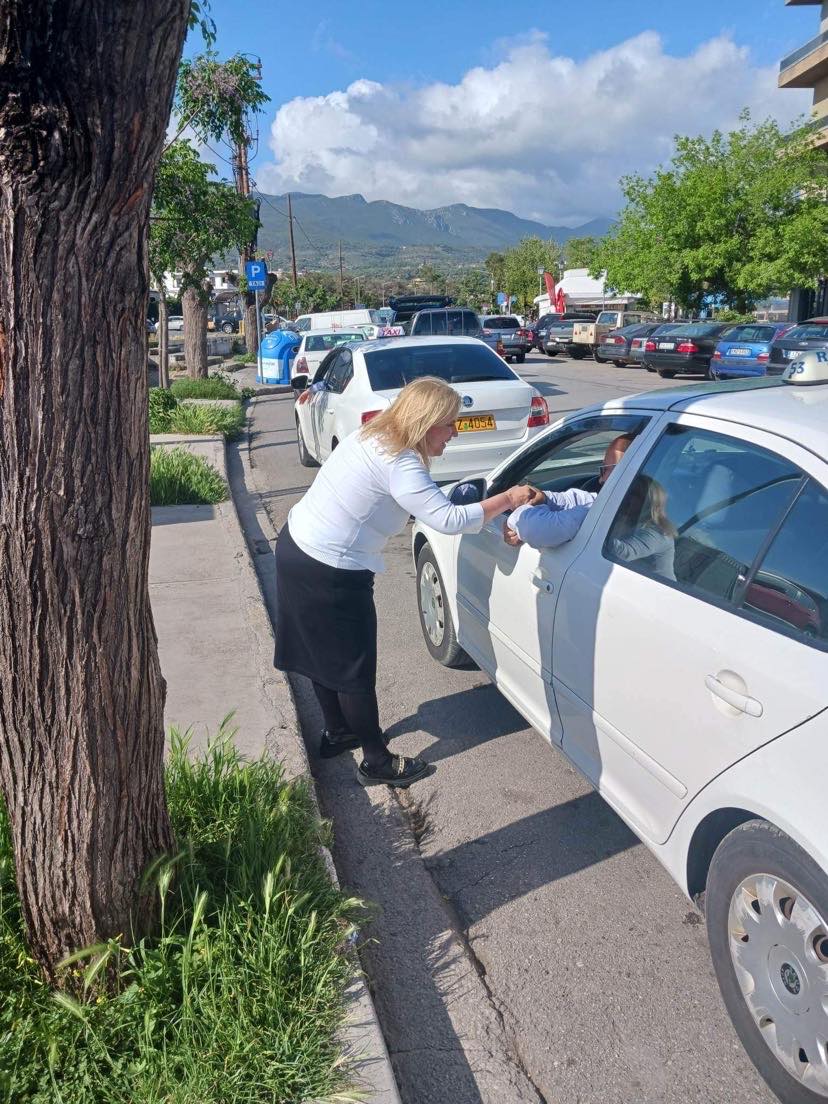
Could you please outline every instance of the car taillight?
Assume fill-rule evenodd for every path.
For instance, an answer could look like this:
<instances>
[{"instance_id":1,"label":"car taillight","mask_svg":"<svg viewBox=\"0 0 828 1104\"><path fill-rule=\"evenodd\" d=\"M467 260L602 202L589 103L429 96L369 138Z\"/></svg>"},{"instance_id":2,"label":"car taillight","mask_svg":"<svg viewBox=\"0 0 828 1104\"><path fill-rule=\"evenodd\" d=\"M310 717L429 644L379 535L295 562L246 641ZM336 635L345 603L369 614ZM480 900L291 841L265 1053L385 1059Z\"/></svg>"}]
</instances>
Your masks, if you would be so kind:
<instances>
[{"instance_id":1,"label":"car taillight","mask_svg":"<svg viewBox=\"0 0 828 1104\"><path fill-rule=\"evenodd\" d=\"M694 342L681 342L677 347L677 352L683 354L694 354L699 351L698 347Z\"/></svg>"},{"instance_id":2,"label":"car taillight","mask_svg":"<svg viewBox=\"0 0 828 1104\"><path fill-rule=\"evenodd\" d=\"M361 418L361 424L364 425L382 412L379 410L373 410L371 411L367 411L362 413Z\"/></svg>"},{"instance_id":3,"label":"car taillight","mask_svg":"<svg viewBox=\"0 0 828 1104\"><path fill-rule=\"evenodd\" d=\"M720 350L716 349L713 354L713 359L722 359L722 354Z\"/></svg>"},{"instance_id":4,"label":"car taillight","mask_svg":"<svg viewBox=\"0 0 828 1104\"><path fill-rule=\"evenodd\" d=\"M549 412L546 400L540 395L534 395L531 400L528 427L534 427L549 425Z\"/></svg>"},{"instance_id":5,"label":"car taillight","mask_svg":"<svg viewBox=\"0 0 828 1104\"><path fill-rule=\"evenodd\" d=\"M523 328L519 328L516 332L517 336L525 338L531 337L531 332Z\"/></svg>"},{"instance_id":6,"label":"car taillight","mask_svg":"<svg viewBox=\"0 0 828 1104\"><path fill-rule=\"evenodd\" d=\"M303 356L297 358L295 366L295 374L303 373L307 373L308 369L306 358Z\"/></svg>"},{"instance_id":7,"label":"car taillight","mask_svg":"<svg viewBox=\"0 0 828 1104\"><path fill-rule=\"evenodd\" d=\"M492 335L495 331L492 330L484 327L482 331L484 335Z\"/></svg>"},{"instance_id":8,"label":"car taillight","mask_svg":"<svg viewBox=\"0 0 828 1104\"><path fill-rule=\"evenodd\" d=\"M647 340L645 347L645 352L656 352L656 343L651 340Z\"/></svg>"},{"instance_id":9,"label":"car taillight","mask_svg":"<svg viewBox=\"0 0 828 1104\"><path fill-rule=\"evenodd\" d=\"M631 349L639 349L645 344L644 339L638 338L632 341L631 345Z\"/></svg>"},{"instance_id":10,"label":"car taillight","mask_svg":"<svg viewBox=\"0 0 828 1104\"><path fill-rule=\"evenodd\" d=\"M768 361L770 356L769 352L764 352L757 355L757 361Z\"/></svg>"}]
</instances>

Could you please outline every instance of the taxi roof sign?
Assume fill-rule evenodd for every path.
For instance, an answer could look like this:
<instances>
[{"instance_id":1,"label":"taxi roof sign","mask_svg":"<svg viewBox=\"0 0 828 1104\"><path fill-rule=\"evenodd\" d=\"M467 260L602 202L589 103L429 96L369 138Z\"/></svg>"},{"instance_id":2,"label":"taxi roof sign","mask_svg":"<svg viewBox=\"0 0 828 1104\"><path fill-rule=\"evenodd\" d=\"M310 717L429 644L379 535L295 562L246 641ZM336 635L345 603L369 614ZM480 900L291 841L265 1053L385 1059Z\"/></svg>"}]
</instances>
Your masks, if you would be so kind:
<instances>
[{"instance_id":1,"label":"taxi roof sign","mask_svg":"<svg viewBox=\"0 0 828 1104\"><path fill-rule=\"evenodd\" d=\"M828 351L818 350L804 352L786 368L782 376L784 382L796 385L811 385L828 383Z\"/></svg>"}]
</instances>

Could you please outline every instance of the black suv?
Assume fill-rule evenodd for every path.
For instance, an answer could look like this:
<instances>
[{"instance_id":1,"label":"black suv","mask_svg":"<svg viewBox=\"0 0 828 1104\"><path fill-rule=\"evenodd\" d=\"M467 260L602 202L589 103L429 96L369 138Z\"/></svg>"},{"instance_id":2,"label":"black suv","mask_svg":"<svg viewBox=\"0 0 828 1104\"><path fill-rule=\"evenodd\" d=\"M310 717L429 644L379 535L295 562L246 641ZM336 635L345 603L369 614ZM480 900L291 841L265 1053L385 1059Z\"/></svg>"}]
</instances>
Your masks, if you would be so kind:
<instances>
[{"instance_id":1,"label":"black suv","mask_svg":"<svg viewBox=\"0 0 828 1104\"><path fill-rule=\"evenodd\" d=\"M226 334L237 333L243 316L240 312L230 312L220 315L211 315L207 317L212 321L216 331L220 331Z\"/></svg>"}]
</instances>

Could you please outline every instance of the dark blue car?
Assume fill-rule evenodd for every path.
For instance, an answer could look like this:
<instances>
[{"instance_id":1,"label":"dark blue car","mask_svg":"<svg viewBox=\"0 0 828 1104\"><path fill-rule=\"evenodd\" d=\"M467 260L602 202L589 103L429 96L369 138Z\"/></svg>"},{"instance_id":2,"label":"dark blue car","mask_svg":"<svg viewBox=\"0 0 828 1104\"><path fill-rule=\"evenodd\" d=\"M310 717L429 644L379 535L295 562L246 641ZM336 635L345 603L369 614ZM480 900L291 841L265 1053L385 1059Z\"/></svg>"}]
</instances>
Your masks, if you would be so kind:
<instances>
[{"instance_id":1,"label":"dark blue car","mask_svg":"<svg viewBox=\"0 0 828 1104\"><path fill-rule=\"evenodd\" d=\"M770 355L771 343L793 324L787 323L753 323L737 325L726 332L718 343L710 365L711 376L715 379L723 379L766 375Z\"/></svg>"}]
</instances>

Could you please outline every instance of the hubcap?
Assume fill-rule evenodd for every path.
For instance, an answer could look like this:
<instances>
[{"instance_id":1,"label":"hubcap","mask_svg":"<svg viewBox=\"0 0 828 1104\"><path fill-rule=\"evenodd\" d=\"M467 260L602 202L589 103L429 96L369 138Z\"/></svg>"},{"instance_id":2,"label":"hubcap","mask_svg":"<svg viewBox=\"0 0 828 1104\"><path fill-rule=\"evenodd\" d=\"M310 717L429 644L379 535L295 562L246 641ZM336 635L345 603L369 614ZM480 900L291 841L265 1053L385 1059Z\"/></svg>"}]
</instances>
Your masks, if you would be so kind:
<instances>
[{"instance_id":1,"label":"hubcap","mask_svg":"<svg viewBox=\"0 0 828 1104\"><path fill-rule=\"evenodd\" d=\"M420 574L420 607L424 624L429 638L435 647L439 647L442 643L445 631L445 613L442 588L439 577L434 566L426 561Z\"/></svg>"},{"instance_id":2,"label":"hubcap","mask_svg":"<svg viewBox=\"0 0 828 1104\"><path fill-rule=\"evenodd\" d=\"M773 875L759 873L744 880L732 896L729 912L729 945L736 976L746 1004L763 1039L789 1074L810 1091L828 1100L828 923L801 891Z\"/></svg>"}]
</instances>

